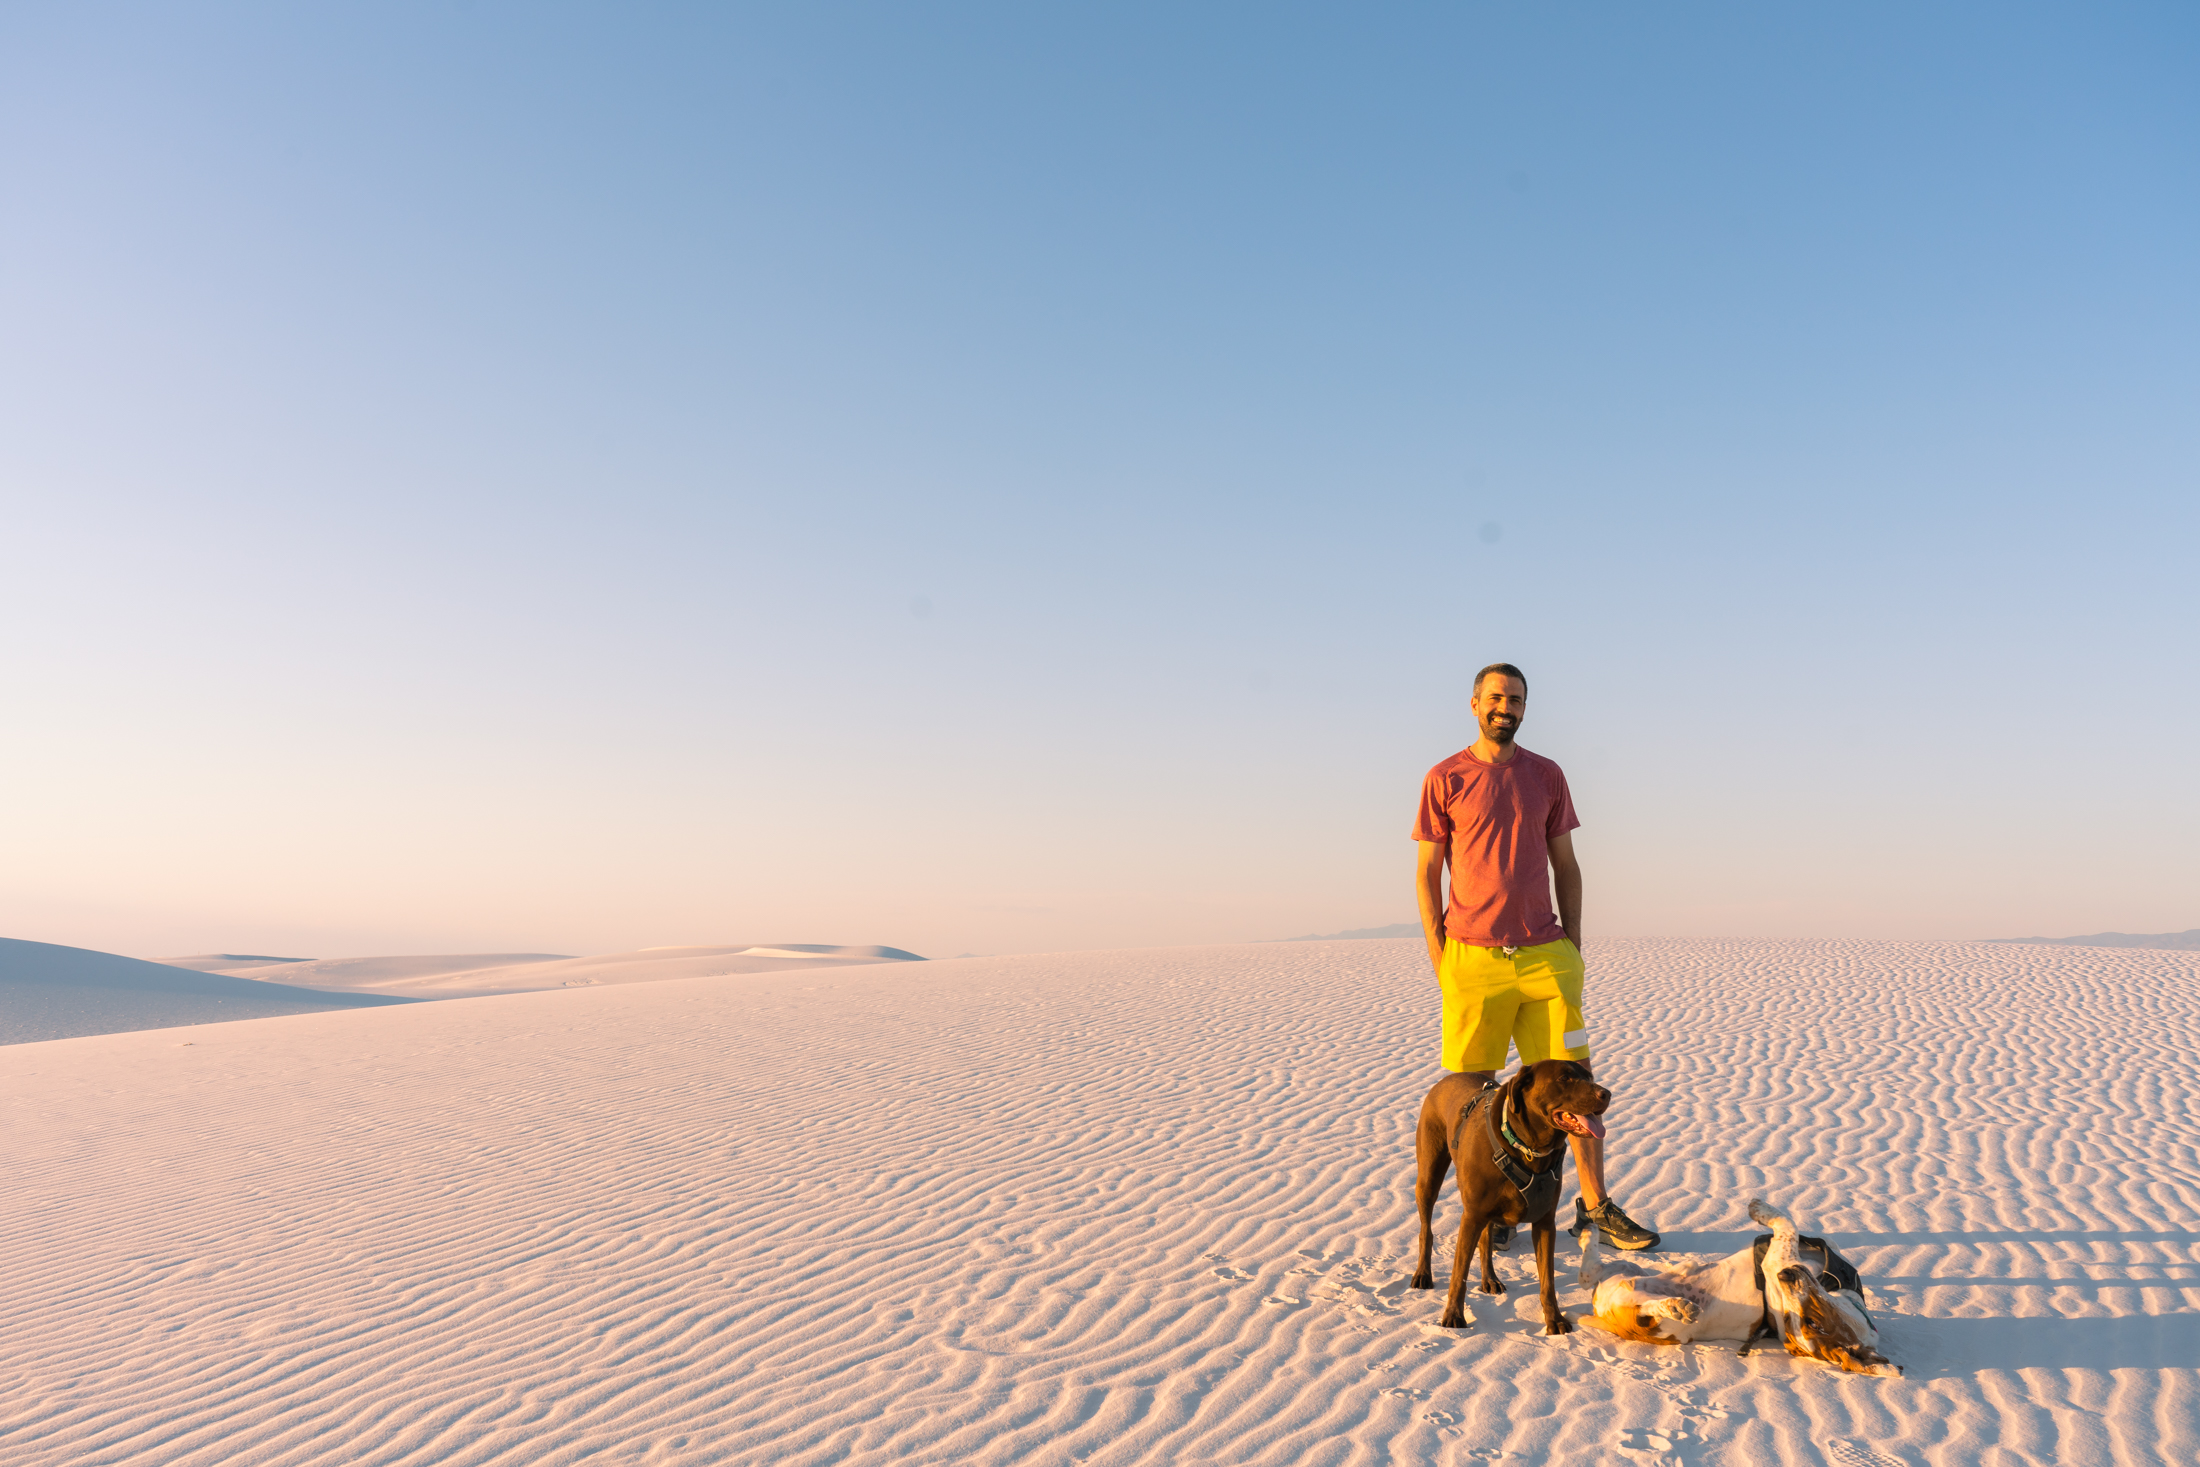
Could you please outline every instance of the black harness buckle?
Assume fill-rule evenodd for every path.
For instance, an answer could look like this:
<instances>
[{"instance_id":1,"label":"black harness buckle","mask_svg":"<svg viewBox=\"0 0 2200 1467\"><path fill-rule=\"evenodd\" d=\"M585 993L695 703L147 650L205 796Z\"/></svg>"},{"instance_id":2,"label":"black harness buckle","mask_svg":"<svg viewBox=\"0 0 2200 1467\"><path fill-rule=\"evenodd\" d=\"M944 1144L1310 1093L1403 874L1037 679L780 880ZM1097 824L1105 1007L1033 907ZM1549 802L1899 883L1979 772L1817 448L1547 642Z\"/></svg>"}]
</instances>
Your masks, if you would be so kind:
<instances>
[{"instance_id":1,"label":"black harness buckle","mask_svg":"<svg viewBox=\"0 0 2200 1467\"><path fill-rule=\"evenodd\" d=\"M1799 1234L1797 1238L1799 1262L1819 1275L1821 1287L1853 1293L1863 1308L1864 1286L1856 1268L1823 1238ZM1759 1320L1738 1354L1746 1357L1759 1337L1779 1338L1779 1332L1767 1297ZM1753 1283L1760 1295L1764 1295L1763 1261L1773 1238L1773 1234L1761 1234L1753 1240ZM1864 1313L1868 1322L1871 1318L1867 1307Z\"/></svg>"}]
</instances>

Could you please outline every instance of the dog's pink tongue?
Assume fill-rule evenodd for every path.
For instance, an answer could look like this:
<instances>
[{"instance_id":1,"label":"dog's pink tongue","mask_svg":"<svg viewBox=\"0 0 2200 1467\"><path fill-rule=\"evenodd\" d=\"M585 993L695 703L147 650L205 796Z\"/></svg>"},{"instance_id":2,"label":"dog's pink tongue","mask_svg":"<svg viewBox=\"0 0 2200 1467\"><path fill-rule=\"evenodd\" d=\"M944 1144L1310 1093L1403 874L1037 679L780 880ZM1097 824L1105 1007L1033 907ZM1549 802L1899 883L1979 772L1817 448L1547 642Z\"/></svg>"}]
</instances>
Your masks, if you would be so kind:
<instances>
[{"instance_id":1,"label":"dog's pink tongue","mask_svg":"<svg viewBox=\"0 0 2200 1467\"><path fill-rule=\"evenodd\" d=\"M1600 1115L1581 1115L1569 1113L1569 1117L1574 1123L1569 1129L1596 1139L1603 1139L1606 1135L1606 1128Z\"/></svg>"}]
</instances>

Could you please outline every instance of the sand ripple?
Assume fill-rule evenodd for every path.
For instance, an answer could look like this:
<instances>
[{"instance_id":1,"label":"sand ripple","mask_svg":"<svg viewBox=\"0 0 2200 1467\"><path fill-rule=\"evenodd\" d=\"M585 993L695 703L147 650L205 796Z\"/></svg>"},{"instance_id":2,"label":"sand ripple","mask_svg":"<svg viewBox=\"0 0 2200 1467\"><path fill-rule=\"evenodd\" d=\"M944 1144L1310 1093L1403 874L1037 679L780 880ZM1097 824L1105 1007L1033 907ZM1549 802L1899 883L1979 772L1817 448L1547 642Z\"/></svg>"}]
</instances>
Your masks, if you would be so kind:
<instances>
[{"instance_id":1,"label":"sand ripple","mask_svg":"<svg viewBox=\"0 0 2200 1467\"><path fill-rule=\"evenodd\" d=\"M1526 1258L1464 1336L1432 1329L1441 1296L1409 1293L1412 1112L1435 1067L1433 985L1415 943L1362 941L992 959L678 981L52 1041L0 1050L8 1194L0 1291L0 1459L21 1464L1109 1462L1902 1463L2194 1460L2200 1328L2193 953L1947 944L1629 941L1592 948L1590 1018L1615 1107L1615 1190L1678 1249L1723 1254L1750 1235L1742 1201L1767 1194L1863 1266L1905 1381L1846 1378L1783 1357L1539 1337Z\"/></svg>"}]
</instances>

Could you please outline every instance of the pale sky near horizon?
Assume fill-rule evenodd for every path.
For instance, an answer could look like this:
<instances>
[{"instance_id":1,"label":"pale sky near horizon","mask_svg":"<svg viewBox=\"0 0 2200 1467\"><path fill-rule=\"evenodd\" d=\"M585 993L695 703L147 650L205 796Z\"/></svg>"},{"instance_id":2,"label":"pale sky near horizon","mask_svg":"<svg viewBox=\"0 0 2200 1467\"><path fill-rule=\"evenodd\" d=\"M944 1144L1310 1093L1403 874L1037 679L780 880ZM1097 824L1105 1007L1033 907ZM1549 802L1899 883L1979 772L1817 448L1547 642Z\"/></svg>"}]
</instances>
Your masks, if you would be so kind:
<instances>
[{"instance_id":1,"label":"pale sky near horizon","mask_svg":"<svg viewBox=\"0 0 2200 1467\"><path fill-rule=\"evenodd\" d=\"M522 6L27 5L0 12L0 480L9 574L0 579L0 934L136 954L595 951L714 941L886 943L933 955L1247 940L1393 923L1413 915L1410 823L1422 773L1472 739L1467 674L1508 658L1532 679L1523 743L1566 766L1580 808L1590 934L1925 938L2175 930L2200 925L2194 552L2200 527L2200 14L2185 6Z\"/></svg>"}]
</instances>

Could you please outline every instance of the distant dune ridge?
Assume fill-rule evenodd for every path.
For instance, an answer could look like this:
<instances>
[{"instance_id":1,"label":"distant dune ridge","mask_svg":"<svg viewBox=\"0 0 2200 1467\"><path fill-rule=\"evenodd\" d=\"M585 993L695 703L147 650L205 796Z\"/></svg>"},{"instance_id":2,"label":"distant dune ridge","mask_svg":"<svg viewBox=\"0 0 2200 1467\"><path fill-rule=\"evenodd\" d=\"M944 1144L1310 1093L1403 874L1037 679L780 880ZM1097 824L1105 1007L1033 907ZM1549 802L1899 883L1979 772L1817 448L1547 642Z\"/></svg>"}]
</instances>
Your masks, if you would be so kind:
<instances>
[{"instance_id":1,"label":"distant dune ridge","mask_svg":"<svg viewBox=\"0 0 2200 1467\"><path fill-rule=\"evenodd\" d=\"M667 947L593 957L520 953L309 959L241 954L205 954L151 961L39 942L0 939L0 1045L428 1000L482 997L559 988L595 987L680 979L924 960L914 953L891 947L800 944Z\"/></svg>"},{"instance_id":2,"label":"distant dune ridge","mask_svg":"<svg viewBox=\"0 0 2200 1467\"><path fill-rule=\"evenodd\" d=\"M1350 930L1327 934L1309 935L1270 941L1302 942L1406 938L1423 936L1423 929L1417 921L1373 928Z\"/></svg>"},{"instance_id":3,"label":"distant dune ridge","mask_svg":"<svg viewBox=\"0 0 2200 1467\"><path fill-rule=\"evenodd\" d=\"M254 960L223 966L223 954L160 960L179 966L190 966L238 977L337 992L436 990L432 996L451 996L452 991L524 991L517 972L536 965L573 960L570 955L530 953L482 953L446 955L401 955L330 959ZM452 982L459 975L484 974L482 986Z\"/></svg>"},{"instance_id":4,"label":"distant dune ridge","mask_svg":"<svg viewBox=\"0 0 2200 1467\"><path fill-rule=\"evenodd\" d=\"M1972 943L1598 939L1588 1011L1611 1112L1614 1193L1667 1235L1662 1258L1708 1261L1747 1244L1749 1197L1771 1198L1859 1266L1899 1381L1841 1377L1772 1348L1739 1359L1731 1343L1661 1350L1596 1333L1542 1339L1528 1249L1498 1260L1508 1296L1469 1295L1470 1331L1435 1330L1442 1294L1409 1292L1415 1107L1436 1072L1435 999L1414 943L1266 944L789 968L733 979L607 985L17 1046L0 1066L9 1202L0 1215L0 1461L11 1467L494 1467L585 1462L1269 1467L1273 1464L1895 1464L2193 1461L2200 1450L2200 1233L2200 1052L2193 1009L2200 953ZM1564 1250L1559 1298L1578 1321L1589 1301ZM1447 1185L1440 1269L1459 1213Z\"/></svg>"},{"instance_id":5,"label":"distant dune ridge","mask_svg":"<svg viewBox=\"0 0 2200 1467\"><path fill-rule=\"evenodd\" d=\"M14 939L0 939L0 1045L111 1033L405 1003L403 995L339 993L191 969L73 947Z\"/></svg>"},{"instance_id":6,"label":"distant dune ridge","mask_svg":"<svg viewBox=\"0 0 2200 1467\"><path fill-rule=\"evenodd\" d=\"M711 946L674 946L595 956L523 953L397 956L302 960L288 964L247 966L224 970L230 974L328 992L371 993L421 998L453 998L778 971L790 967L824 968L866 963L924 961L916 954L885 946L775 945L735 944Z\"/></svg>"},{"instance_id":7,"label":"distant dune ridge","mask_svg":"<svg viewBox=\"0 0 2200 1467\"><path fill-rule=\"evenodd\" d=\"M2132 948L2184 951L2200 951L2200 928L2180 933L2137 935L2114 932L2063 938L2034 937L2005 939L1984 939L1992 942L2091 947ZM1423 934L1420 924L1416 922L1275 940L1298 942L1406 938L1418 938Z\"/></svg>"},{"instance_id":8,"label":"distant dune ridge","mask_svg":"<svg viewBox=\"0 0 2200 1467\"><path fill-rule=\"evenodd\" d=\"M2178 933L2139 935L2111 932L2064 938L2033 937L2009 939L1990 939L1996 942L2037 944L2060 946L2151 949L2177 951L2200 951L2200 928Z\"/></svg>"}]
</instances>

